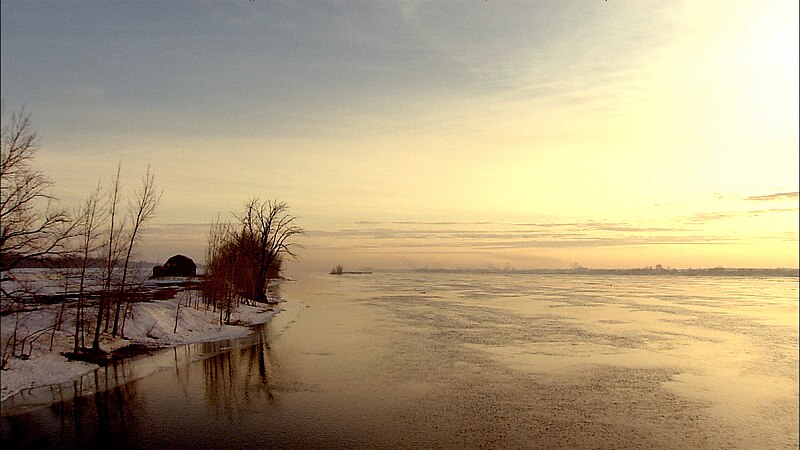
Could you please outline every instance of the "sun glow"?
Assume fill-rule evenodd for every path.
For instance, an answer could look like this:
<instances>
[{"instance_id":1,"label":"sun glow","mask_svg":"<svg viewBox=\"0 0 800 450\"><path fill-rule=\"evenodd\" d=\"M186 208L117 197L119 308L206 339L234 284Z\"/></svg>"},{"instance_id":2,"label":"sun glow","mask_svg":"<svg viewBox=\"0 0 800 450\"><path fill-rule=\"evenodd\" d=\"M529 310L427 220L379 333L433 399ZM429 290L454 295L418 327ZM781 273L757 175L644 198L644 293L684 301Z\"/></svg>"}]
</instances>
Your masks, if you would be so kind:
<instances>
[{"instance_id":1,"label":"sun glow","mask_svg":"<svg viewBox=\"0 0 800 450\"><path fill-rule=\"evenodd\" d=\"M434 2L375 3L381 14L341 3L341 14L331 17L326 7L250 2L254 15L241 16L225 3L212 2L187 13L212 22L221 17L243 25L236 30L210 27L200 35L171 25L169 14L140 41L123 44L107 37L136 24L120 16L64 28L64 21L38 3L3 3L3 93L7 105L28 104L43 137L40 165L67 204L76 203L122 161L125 181L151 163L165 189L158 221L162 224L199 224L235 209L251 195L284 199L310 230L320 231L329 240L309 238L306 254L332 252L339 261L321 260L320 265L363 260L376 267L391 256L425 252L432 265L568 265L575 262L589 266L797 265L797 197L771 198L777 193L796 193L800 180L798 154L798 3L782 0L725 2L706 0L665 4L634 2L493 2L465 5ZM425 245L395 238L401 223L454 223L452 231L424 235ZM532 234L502 238L518 224L566 224L558 238ZM31 42L25 19L34 13L49 21L47 31ZM341 232L366 223L383 223L387 229L373 235ZM492 223L470 240L460 241L461 224ZM164 245L146 244L150 253L178 251L164 227ZM205 233L199 232L192 245L201 255ZM166 58L177 41L193 44ZM317 17L325 17L330 26L319 27ZM29 70L41 67L33 84ZM64 58L49 58L55 48ZM590 224L577 231L568 226Z\"/></svg>"}]
</instances>

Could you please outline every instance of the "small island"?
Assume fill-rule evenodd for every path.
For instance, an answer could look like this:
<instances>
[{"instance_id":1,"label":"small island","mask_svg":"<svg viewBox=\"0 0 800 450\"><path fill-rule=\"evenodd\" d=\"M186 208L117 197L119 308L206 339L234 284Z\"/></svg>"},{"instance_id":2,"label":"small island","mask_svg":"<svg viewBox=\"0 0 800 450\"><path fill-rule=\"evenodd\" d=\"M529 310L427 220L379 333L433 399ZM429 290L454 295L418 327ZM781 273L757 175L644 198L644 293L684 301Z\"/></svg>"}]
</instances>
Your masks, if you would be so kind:
<instances>
[{"instance_id":1,"label":"small island","mask_svg":"<svg viewBox=\"0 0 800 450\"><path fill-rule=\"evenodd\" d=\"M331 269L331 270L329 274L333 275L354 274L372 274L372 271L344 271L342 265L338 265Z\"/></svg>"}]
</instances>

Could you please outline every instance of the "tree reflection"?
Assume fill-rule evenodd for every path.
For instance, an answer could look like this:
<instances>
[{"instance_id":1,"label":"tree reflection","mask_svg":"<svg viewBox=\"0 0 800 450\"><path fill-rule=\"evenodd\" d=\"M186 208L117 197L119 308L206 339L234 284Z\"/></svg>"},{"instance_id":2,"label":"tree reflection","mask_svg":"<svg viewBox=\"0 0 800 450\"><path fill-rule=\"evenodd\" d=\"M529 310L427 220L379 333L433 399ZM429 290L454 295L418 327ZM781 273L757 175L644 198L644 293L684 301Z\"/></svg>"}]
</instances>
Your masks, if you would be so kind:
<instances>
[{"instance_id":1,"label":"tree reflection","mask_svg":"<svg viewBox=\"0 0 800 450\"><path fill-rule=\"evenodd\" d=\"M126 417L133 417L137 404L137 381L128 381L130 373L123 360L97 370L69 384L52 386L48 389L54 401L48 408L35 410L28 413L3 417L3 443L15 447L38 448L67 447L80 448L106 446L126 446L128 442L128 429Z\"/></svg>"},{"instance_id":2,"label":"tree reflection","mask_svg":"<svg viewBox=\"0 0 800 450\"><path fill-rule=\"evenodd\" d=\"M181 346L148 359L134 361L121 360L86 375L72 383L30 390L3 403L2 448L37 448L148 447L159 440L168 447L197 434L196 424L203 423L207 430L231 430L230 425L259 410L275 409L276 364L271 355L265 326L244 339ZM151 376L142 373L153 369L157 371Z\"/></svg>"},{"instance_id":3,"label":"tree reflection","mask_svg":"<svg viewBox=\"0 0 800 450\"><path fill-rule=\"evenodd\" d=\"M262 331L253 335L253 342L241 347L222 352L204 360L203 367L205 378L205 394L209 405L217 416L225 416L232 421L236 415L243 407L262 400L270 404L275 400L273 382L270 376L272 366L266 334Z\"/></svg>"}]
</instances>

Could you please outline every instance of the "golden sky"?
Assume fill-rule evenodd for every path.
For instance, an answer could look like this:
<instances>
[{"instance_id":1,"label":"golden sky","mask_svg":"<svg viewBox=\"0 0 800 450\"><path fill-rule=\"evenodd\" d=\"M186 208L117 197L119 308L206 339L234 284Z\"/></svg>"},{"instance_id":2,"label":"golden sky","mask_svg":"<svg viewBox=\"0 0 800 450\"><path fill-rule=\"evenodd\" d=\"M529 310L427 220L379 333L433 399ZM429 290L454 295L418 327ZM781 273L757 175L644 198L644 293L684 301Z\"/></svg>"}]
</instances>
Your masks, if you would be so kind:
<instances>
[{"instance_id":1,"label":"golden sky","mask_svg":"<svg viewBox=\"0 0 800 450\"><path fill-rule=\"evenodd\" d=\"M38 161L65 202L78 202L100 179L107 182L120 160L128 189L151 163L165 192L159 214L142 246L142 258L156 261L181 251L201 261L207 224L219 213L229 214L254 195L286 201L308 231L298 264L315 270L339 263L352 267L570 267L707 266L798 267L798 3L790 1L637 1L281 2L257 1L172 2L156 5L41 2L2 3L2 95L8 109L25 103L44 139Z\"/></svg>"}]
</instances>

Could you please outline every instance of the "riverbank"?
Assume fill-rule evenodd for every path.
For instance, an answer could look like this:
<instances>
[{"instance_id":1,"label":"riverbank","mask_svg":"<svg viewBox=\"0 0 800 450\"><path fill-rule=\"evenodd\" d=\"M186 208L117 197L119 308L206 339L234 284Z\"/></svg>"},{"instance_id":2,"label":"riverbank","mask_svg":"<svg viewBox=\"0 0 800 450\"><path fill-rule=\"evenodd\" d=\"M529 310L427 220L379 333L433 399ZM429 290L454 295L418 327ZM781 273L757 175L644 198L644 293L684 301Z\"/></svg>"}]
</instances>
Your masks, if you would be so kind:
<instances>
[{"instance_id":1,"label":"riverbank","mask_svg":"<svg viewBox=\"0 0 800 450\"><path fill-rule=\"evenodd\" d=\"M230 325L219 325L219 314L195 299L196 291L183 291L177 293L174 298L135 303L125 329L125 338L106 338L101 341L101 349L123 355L126 348L133 346L157 349L198 342L204 342L244 337L250 333L250 326L269 321L281 309L273 304L240 305L232 313ZM24 351L28 358L10 357L5 369L0 372L0 400L4 400L19 392L29 389L72 381L98 368L97 364L80 361L70 361L63 354L72 351L74 344L74 311L65 311L62 326L54 334L52 330L40 331L51 327L60 311L60 305L51 305L38 310L18 313L3 317L0 321L0 337L4 351L15 329L19 339L28 336ZM90 345L89 335L85 344Z\"/></svg>"}]
</instances>

